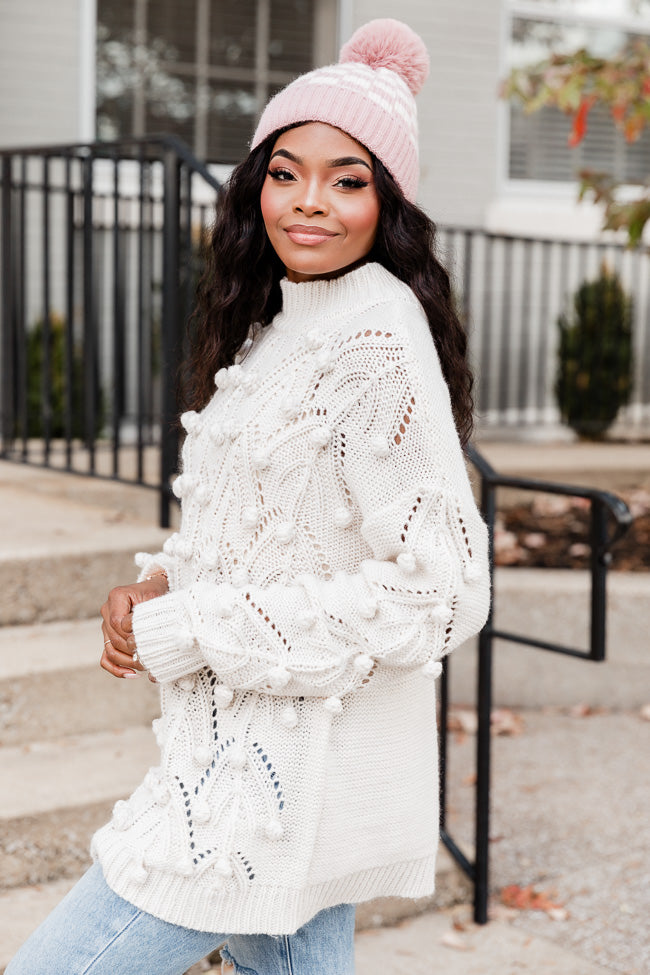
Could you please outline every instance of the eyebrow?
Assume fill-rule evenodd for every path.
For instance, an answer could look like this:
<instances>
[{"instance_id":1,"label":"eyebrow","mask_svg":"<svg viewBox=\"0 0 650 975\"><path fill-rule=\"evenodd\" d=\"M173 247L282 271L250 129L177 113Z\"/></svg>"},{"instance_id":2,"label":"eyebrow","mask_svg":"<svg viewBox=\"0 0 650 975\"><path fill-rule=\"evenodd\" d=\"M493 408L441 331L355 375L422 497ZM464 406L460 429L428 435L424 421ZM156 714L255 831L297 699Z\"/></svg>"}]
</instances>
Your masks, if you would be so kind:
<instances>
[{"instance_id":1,"label":"eyebrow","mask_svg":"<svg viewBox=\"0 0 650 975\"><path fill-rule=\"evenodd\" d=\"M371 166L364 160L358 157L352 156L346 156L325 161L328 168L338 168L356 164L361 165L372 171ZM299 165L303 165L304 161L301 157L297 156L285 149L279 149L272 155L271 159L280 156L288 159Z\"/></svg>"}]
</instances>

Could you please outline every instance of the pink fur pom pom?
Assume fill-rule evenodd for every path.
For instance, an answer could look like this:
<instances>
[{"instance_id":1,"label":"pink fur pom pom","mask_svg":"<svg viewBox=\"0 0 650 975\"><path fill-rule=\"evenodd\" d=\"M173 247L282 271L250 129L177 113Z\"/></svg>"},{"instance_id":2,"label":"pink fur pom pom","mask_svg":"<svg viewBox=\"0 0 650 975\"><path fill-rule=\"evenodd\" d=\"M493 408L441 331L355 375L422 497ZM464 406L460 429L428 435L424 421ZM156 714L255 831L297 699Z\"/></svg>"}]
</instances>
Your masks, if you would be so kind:
<instances>
[{"instance_id":1,"label":"pink fur pom pom","mask_svg":"<svg viewBox=\"0 0 650 975\"><path fill-rule=\"evenodd\" d=\"M410 27L399 21L388 18L373 20L359 28L341 50L339 63L354 62L363 63L374 69L382 67L393 71L402 77L414 95L419 92L429 73L429 56L423 41Z\"/></svg>"}]
</instances>

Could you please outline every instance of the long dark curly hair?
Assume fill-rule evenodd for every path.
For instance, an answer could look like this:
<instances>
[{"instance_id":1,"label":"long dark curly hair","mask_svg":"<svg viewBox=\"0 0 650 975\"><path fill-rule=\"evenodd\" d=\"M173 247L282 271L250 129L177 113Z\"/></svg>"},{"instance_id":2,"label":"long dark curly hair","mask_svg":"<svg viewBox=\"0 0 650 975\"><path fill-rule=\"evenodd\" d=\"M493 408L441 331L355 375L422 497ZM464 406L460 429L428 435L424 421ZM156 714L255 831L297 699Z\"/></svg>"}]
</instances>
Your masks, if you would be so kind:
<instances>
[{"instance_id":1,"label":"long dark curly hair","mask_svg":"<svg viewBox=\"0 0 650 975\"><path fill-rule=\"evenodd\" d=\"M204 272L199 283L196 307L190 322L189 352L182 371L182 398L186 408L202 409L214 393L214 376L217 369L231 364L254 321L267 326L282 307L279 282L286 272L267 238L260 207L260 195L274 145L280 132L276 132L255 148L233 172L227 186L218 199L215 222L206 247ZM463 446L469 440L473 427L472 375L467 360L467 337L453 307L449 275L435 256L436 226L420 208L408 201L382 163L373 155L375 187L381 205L376 241L367 259L377 261L411 288L425 311L449 391L457 430Z\"/></svg>"}]
</instances>

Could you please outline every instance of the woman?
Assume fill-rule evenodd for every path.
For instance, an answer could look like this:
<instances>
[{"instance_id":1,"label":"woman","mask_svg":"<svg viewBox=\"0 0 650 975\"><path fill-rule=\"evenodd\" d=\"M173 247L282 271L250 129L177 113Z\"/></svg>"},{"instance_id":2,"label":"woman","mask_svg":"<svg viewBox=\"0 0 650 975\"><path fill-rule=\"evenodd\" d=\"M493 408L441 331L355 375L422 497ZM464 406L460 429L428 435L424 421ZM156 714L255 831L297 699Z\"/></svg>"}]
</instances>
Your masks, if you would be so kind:
<instances>
[{"instance_id":1,"label":"woman","mask_svg":"<svg viewBox=\"0 0 650 975\"><path fill-rule=\"evenodd\" d=\"M452 307L448 277L433 255L433 225L415 205L418 168L414 94L426 78L428 60L421 40L403 24L388 20L365 25L343 49L340 63L302 76L268 103L247 160L236 169L220 206L200 295L189 381L190 410L184 414L183 471L173 488L182 500L182 527L156 556L140 555L141 581L112 591L103 609L103 667L116 678L133 677L145 669L161 686L162 717L155 723L162 761L92 840L95 865L18 955L7 974L180 973L219 944L239 973L352 973L354 903L385 894L418 897L433 891L437 837L437 754L434 683L444 655L481 628L489 601L485 528L475 508L460 449L471 431L471 384L465 338Z\"/></svg>"}]
</instances>

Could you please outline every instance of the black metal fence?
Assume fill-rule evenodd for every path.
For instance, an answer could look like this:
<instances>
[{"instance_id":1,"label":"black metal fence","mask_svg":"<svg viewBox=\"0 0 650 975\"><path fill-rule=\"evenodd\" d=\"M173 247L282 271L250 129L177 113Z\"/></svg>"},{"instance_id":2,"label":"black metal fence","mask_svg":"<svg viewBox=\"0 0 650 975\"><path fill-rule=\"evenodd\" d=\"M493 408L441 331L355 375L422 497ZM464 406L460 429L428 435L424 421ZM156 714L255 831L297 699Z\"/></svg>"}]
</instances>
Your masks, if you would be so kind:
<instances>
[{"instance_id":1,"label":"black metal fence","mask_svg":"<svg viewBox=\"0 0 650 975\"><path fill-rule=\"evenodd\" d=\"M631 513L624 501L609 492L566 484L502 475L495 471L478 451L470 445L466 452L480 478L481 511L489 529L489 559L491 584L494 576L494 530L497 507L497 489L506 488L583 498L590 504L590 608L589 647L584 649L575 648L533 637L529 634L501 630L494 626L494 608L499 595L492 584L493 600L489 617L478 638L477 727L474 860L470 860L447 830L447 781L449 686L449 668L454 664L446 658L441 683L440 710L440 785L441 839L455 860L474 884L474 920L483 925L488 917L491 729L492 693L492 656L494 639L500 639L543 650L599 662L605 661L606 639L606 575L611 559L610 548L627 530L632 521Z\"/></svg>"},{"instance_id":2,"label":"black metal fence","mask_svg":"<svg viewBox=\"0 0 650 975\"><path fill-rule=\"evenodd\" d=\"M169 524L169 478L177 465L175 379L180 356L182 324L189 316L200 269L200 236L209 222L220 184L178 139L163 137L113 143L6 150L1 153L0 238L1 283L0 454L2 458L113 478L149 486L161 492L161 523Z\"/></svg>"},{"instance_id":3,"label":"black metal fence","mask_svg":"<svg viewBox=\"0 0 650 975\"><path fill-rule=\"evenodd\" d=\"M629 405L621 410L619 418L624 429L639 434L650 427L650 256L646 248L631 250L620 244L578 240L558 240L497 234L481 230L439 227L439 239L443 258L451 272L457 304L470 334L470 354L477 377L476 398L479 431L487 431L491 428L554 427L561 421L554 394L559 342L558 317L571 309L574 294L585 281L597 279L603 265L619 274L624 290L633 301L633 361L632 394Z\"/></svg>"},{"instance_id":4,"label":"black metal fence","mask_svg":"<svg viewBox=\"0 0 650 975\"><path fill-rule=\"evenodd\" d=\"M161 138L0 151L0 458L144 484L161 492L161 523L169 523L169 477L177 464L174 387L181 332L190 313L199 267L199 244L211 217L219 183L178 139ZM451 268L458 303L470 330L470 351L477 372L478 431L505 426L542 426L559 422L553 394L558 316L581 281L597 272L603 260L619 271L625 288L634 297L634 402L622 413L627 426L650 426L650 262L645 252L630 252L619 246L498 236L488 232L441 227L438 235L442 256Z\"/></svg>"}]
</instances>

